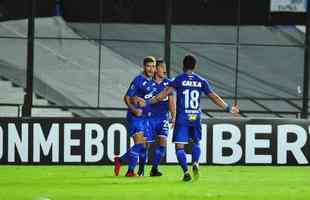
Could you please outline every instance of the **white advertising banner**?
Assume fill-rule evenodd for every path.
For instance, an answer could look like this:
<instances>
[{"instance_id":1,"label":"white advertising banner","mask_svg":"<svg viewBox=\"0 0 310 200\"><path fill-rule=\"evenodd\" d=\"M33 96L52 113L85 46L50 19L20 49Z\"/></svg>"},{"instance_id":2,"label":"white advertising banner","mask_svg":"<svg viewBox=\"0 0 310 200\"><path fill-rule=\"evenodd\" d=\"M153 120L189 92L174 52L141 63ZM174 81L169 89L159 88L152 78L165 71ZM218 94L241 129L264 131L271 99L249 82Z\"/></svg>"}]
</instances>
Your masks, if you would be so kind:
<instances>
[{"instance_id":1,"label":"white advertising banner","mask_svg":"<svg viewBox=\"0 0 310 200\"><path fill-rule=\"evenodd\" d=\"M271 12L306 12L307 4L307 0L271 0L271 3L270 8Z\"/></svg>"},{"instance_id":2,"label":"white advertising banner","mask_svg":"<svg viewBox=\"0 0 310 200\"><path fill-rule=\"evenodd\" d=\"M124 155L128 149L132 145L127 128L127 123L125 119L120 118L13 118L0 118L0 164L86 164L113 164L115 155ZM268 119L217 119L213 118L202 122L200 147L201 145L201 153L200 164L206 164L229 165L233 164L242 165L309 165L310 161L310 120ZM178 162L175 155L175 146L172 142L173 129L170 129L167 146L167 152L163 162L167 164L174 164ZM191 162L191 144L186 149L188 162ZM152 162L155 144L151 146L148 160Z\"/></svg>"}]
</instances>

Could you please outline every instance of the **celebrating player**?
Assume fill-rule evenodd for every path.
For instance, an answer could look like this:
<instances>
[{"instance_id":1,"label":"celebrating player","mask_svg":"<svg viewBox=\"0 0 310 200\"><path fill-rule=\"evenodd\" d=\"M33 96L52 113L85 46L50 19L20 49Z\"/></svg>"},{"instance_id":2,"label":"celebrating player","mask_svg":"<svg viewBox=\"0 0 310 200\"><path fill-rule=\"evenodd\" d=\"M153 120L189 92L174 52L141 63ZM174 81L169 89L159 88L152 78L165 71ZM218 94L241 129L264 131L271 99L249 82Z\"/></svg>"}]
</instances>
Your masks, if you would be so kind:
<instances>
[{"instance_id":1,"label":"celebrating player","mask_svg":"<svg viewBox=\"0 0 310 200\"><path fill-rule=\"evenodd\" d=\"M196 180L199 176L199 170L198 165L201 152L200 146L201 134L201 122L200 120L201 116L200 102L201 94L204 93L218 106L228 112L235 113L240 112L237 106L232 107L225 103L212 89L208 81L194 73L197 66L197 59L192 55L186 55L183 60L183 73L178 76L159 94L153 97L151 100L147 101L146 105L156 103L163 100L175 90L177 94L177 106L176 119L173 137L173 141L176 146L176 154L178 161L184 171L183 181L190 181L192 178L188 170L186 155L184 148L184 144L186 144L190 141L193 141L192 152L192 164L194 177Z\"/></svg>"},{"instance_id":2,"label":"celebrating player","mask_svg":"<svg viewBox=\"0 0 310 200\"><path fill-rule=\"evenodd\" d=\"M153 137L150 124L149 119L151 115L151 110L150 106L141 107L140 105L132 103L132 97L136 96L145 100L146 100L152 97L154 92L153 87L154 83L152 79L154 75L156 61L154 57L148 56L143 61L143 73L137 76L132 82L124 98L125 103L128 107L127 118L129 133L134 140L134 144L127 152L124 156L120 157L115 157L114 170L115 175L118 176L121 166L121 161L128 161L128 170L126 174L127 177L131 177L136 176L134 170L140 155L146 154L146 141L153 140Z\"/></svg>"},{"instance_id":3,"label":"celebrating player","mask_svg":"<svg viewBox=\"0 0 310 200\"><path fill-rule=\"evenodd\" d=\"M150 120L153 133L156 137L156 141L157 145L155 150L155 154L151 171L149 176L162 176L162 173L158 169L159 164L161 160L165 155L166 152L167 138L169 130L169 111L171 116L171 121L174 125L176 114L175 109L175 97L171 94L162 101L151 105L152 115L151 120ZM166 70L166 65L162 59L158 59L156 62L156 71L154 77L155 87L154 91L154 95L158 94L164 90L167 85L172 81L166 78L167 71ZM146 160L145 154L140 154L138 175L144 174L144 167Z\"/></svg>"}]
</instances>

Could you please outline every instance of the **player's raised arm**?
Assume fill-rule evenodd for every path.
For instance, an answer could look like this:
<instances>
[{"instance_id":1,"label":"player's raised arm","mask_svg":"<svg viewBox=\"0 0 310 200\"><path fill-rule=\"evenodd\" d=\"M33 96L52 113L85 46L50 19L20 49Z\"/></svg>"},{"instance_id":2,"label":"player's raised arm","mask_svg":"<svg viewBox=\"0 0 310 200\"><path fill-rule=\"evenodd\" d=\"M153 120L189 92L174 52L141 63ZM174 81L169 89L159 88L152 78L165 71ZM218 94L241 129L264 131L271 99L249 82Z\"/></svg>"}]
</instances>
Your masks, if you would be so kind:
<instances>
[{"instance_id":1,"label":"player's raised arm","mask_svg":"<svg viewBox=\"0 0 310 200\"><path fill-rule=\"evenodd\" d=\"M236 106L232 106L232 107L226 103L225 102L223 99L214 92L213 91L209 93L208 92L208 96L212 101L214 103L218 106L224 110L227 110L225 111L230 112L234 114L239 113L239 108Z\"/></svg>"}]
</instances>

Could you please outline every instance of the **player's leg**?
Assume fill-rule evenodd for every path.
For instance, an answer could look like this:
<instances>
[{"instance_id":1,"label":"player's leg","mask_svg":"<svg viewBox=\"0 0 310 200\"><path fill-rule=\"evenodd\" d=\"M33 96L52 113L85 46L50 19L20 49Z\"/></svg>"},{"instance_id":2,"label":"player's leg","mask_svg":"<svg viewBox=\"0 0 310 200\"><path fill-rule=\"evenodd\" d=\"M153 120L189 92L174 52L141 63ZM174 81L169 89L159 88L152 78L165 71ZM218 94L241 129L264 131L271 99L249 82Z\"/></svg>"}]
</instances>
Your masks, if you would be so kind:
<instances>
[{"instance_id":1,"label":"player's leg","mask_svg":"<svg viewBox=\"0 0 310 200\"><path fill-rule=\"evenodd\" d=\"M158 167L162 159L165 155L166 153L167 137L163 135L158 135L157 138L157 143L155 151L155 156L153 162L152 168L150 174L150 176L162 176L162 174L159 170Z\"/></svg>"},{"instance_id":2,"label":"player's leg","mask_svg":"<svg viewBox=\"0 0 310 200\"><path fill-rule=\"evenodd\" d=\"M200 141L201 139L201 125L199 124L200 125L191 128L193 142L192 149L192 167L194 178L195 179L197 180L199 177L199 161L201 153Z\"/></svg>"},{"instance_id":3,"label":"player's leg","mask_svg":"<svg viewBox=\"0 0 310 200\"><path fill-rule=\"evenodd\" d=\"M189 173L188 168L186 154L184 148L184 144L176 143L176 155L179 163L182 169L184 174L183 179L183 181L190 181L191 179L191 177Z\"/></svg>"},{"instance_id":4,"label":"player's leg","mask_svg":"<svg viewBox=\"0 0 310 200\"><path fill-rule=\"evenodd\" d=\"M135 168L136 167L139 156L139 155L144 147L145 143L145 141L144 134L141 132L137 133L133 136L134 141L134 145L129 149L128 160L128 170L126 174L127 177L137 176L136 175L134 172Z\"/></svg>"},{"instance_id":5,"label":"player's leg","mask_svg":"<svg viewBox=\"0 0 310 200\"><path fill-rule=\"evenodd\" d=\"M145 118L144 125L145 130L144 134L145 138L145 142L144 146L141 150L139 157L139 164L138 175L140 176L144 176L144 172L145 166L147 162L148 158L148 150L150 145L148 145L154 141L153 128L151 120L151 118L147 118L146 120Z\"/></svg>"},{"instance_id":6,"label":"player's leg","mask_svg":"<svg viewBox=\"0 0 310 200\"><path fill-rule=\"evenodd\" d=\"M117 157L117 155L114 159L114 172L116 176L118 176L120 172L121 168L121 163L125 162L126 163L128 164L128 170L126 174L126 176L134 176L134 169L138 160L139 155L144 146L145 139L144 138L144 134L140 132L138 132L132 136L134 141L134 145L121 157Z\"/></svg>"},{"instance_id":7,"label":"player's leg","mask_svg":"<svg viewBox=\"0 0 310 200\"><path fill-rule=\"evenodd\" d=\"M168 120L164 119L163 120L159 120L158 127L155 129L157 134L158 133L156 140L157 146L156 144L155 154L152 167L150 174L150 176L162 176L162 174L159 170L158 167L163 157L164 159L165 153L166 155L167 138L169 130L169 124Z\"/></svg>"},{"instance_id":8,"label":"player's leg","mask_svg":"<svg viewBox=\"0 0 310 200\"><path fill-rule=\"evenodd\" d=\"M144 173L145 165L147 161L148 155L149 143L147 143L147 138L145 138L145 142L144 146L141 150L140 154L139 155L139 166L138 173L137 171L138 176L144 176Z\"/></svg>"},{"instance_id":9,"label":"player's leg","mask_svg":"<svg viewBox=\"0 0 310 200\"><path fill-rule=\"evenodd\" d=\"M116 176L118 176L121 168L121 162L125 162L128 163L128 170L126 174L126 176L134 176L134 169L136 165L138 158L139 155L144 146L145 141L144 136L144 132L143 121L140 119L132 121L128 121L129 126L128 127L129 133L131 137L132 137L134 141L134 145L121 157L115 157L114 168L114 172Z\"/></svg>"},{"instance_id":10,"label":"player's leg","mask_svg":"<svg viewBox=\"0 0 310 200\"><path fill-rule=\"evenodd\" d=\"M187 160L185 150L183 145L188 143L189 136L188 138L188 130L187 126L178 126L177 124L174 130L173 141L175 144L176 156L180 165L182 169L184 174L183 179L183 181L190 181L191 179L191 177L188 170Z\"/></svg>"}]
</instances>

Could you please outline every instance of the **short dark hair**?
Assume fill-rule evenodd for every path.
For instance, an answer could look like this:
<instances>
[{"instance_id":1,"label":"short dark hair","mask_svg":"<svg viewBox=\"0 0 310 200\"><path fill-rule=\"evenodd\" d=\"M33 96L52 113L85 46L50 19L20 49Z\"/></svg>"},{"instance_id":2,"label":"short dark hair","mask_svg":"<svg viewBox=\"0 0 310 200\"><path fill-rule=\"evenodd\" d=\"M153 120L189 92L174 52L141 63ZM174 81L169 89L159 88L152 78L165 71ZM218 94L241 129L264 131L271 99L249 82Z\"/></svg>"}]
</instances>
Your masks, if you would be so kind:
<instances>
[{"instance_id":1,"label":"short dark hair","mask_svg":"<svg viewBox=\"0 0 310 200\"><path fill-rule=\"evenodd\" d=\"M151 62L156 63L156 59L152 56L148 56L143 59L143 64L145 67L146 63L150 63Z\"/></svg>"},{"instance_id":2,"label":"short dark hair","mask_svg":"<svg viewBox=\"0 0 310 200\"><path fill-rule=\"evenodd\" d=\"M194 69L197 62L197 58L193 55L189 54L190 55L186 55L183 60L183 70L185 71L189 70L193 70Z\"/></svg>"},{"instance_id":3,"label":"short dark hair","mask_svg":"<svg viewBox=\"0 0 310 200\"><path fill-rule=\"evenodd\" d=\"M165 64L164 60L161 58L157 58L156 61L156 67L157 67L162 64Z\"/></svg>"}]
</instances>

